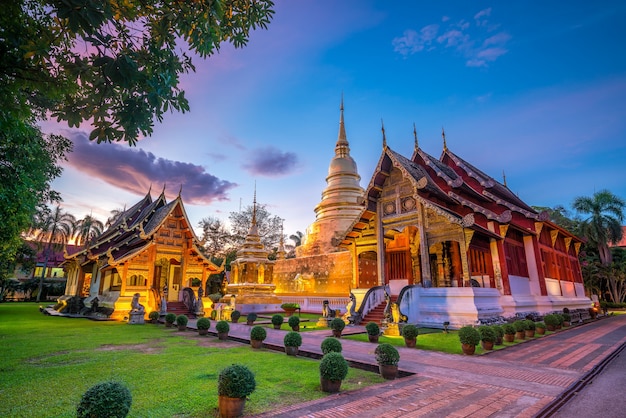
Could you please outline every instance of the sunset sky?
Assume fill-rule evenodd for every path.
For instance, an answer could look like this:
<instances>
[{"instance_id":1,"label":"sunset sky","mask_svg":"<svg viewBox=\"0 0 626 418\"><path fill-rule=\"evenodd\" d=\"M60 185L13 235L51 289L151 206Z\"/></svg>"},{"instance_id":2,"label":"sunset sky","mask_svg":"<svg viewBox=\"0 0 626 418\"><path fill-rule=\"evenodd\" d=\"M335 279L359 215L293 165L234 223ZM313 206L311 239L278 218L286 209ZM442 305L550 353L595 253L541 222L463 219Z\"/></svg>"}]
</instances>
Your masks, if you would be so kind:
<instances>
[{"instance_id":1,"label":"sunset sky","mask_svg":"<svg viewBox=\"0 0 626 418\"><path fill-rule=\"evenodd\" d=\"M606 188L626 200L626 2L597 0L500 2L465 1L278 0L274 19L267 30L254 32L248 46L238 51L225 45L219 54L205 61L195 60L197 72L184 76L183 83L192 111L167 115L163 123L155 125L154 136L141 140L138 146L88 143L87 130L70 130L52 123L43 123L44 131L62 131L76 144L61 178L52 185L63 196L63 207L79 218L91 213L105 222L111 210L132 205L151 189L155 198L165 185L169 201L181 190L190 220L195 225L205 216L216 216L227 221L229 213L251 204L256 180L257 200L283 219L285 234L303 231L315 219L313 208L320 200L338 132L339 108L343 92L347 137L361 176L361 187L366 188L381 152L381 118L384 122L388 146L410 158L413 147L413 123L417 129L421 149L438 158L442 152L442 126L450 150L501 182L504 170L508 187L528 204L540 206L571 205L573 199Z\"/></svg>"}]
</instances>

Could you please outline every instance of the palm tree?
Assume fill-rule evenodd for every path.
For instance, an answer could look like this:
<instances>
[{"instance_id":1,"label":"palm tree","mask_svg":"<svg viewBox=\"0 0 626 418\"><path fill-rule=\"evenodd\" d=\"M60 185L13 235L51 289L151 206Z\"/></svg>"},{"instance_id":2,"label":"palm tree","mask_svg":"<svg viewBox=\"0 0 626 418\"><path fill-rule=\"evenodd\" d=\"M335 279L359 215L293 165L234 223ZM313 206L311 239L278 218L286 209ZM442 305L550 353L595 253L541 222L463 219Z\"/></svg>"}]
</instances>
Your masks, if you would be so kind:
<instances>
[{"instance_id":1,"label":"palm tree","mask_svg":"<svg viewBox=\"0 0 626 418\"><path fill-rule=\"evenodd\" d=\"M103 223L89 214L82 219L77 222L74 229L74 237L76 240L76 244L79 245L83 244L87 246L97 237L103 233L104 227Z\"/></svg>"},{"instance_id":2,"label":"palm tree","mask_svg":"<svg viewBox=\"0 0 626 418\"><path fill-rule=\"evenodd\" d=\"M626 205L624 201L607 190L602 190L593 194L593 197L579 197L574 200L573 207L577 212L590 215L587 219L583 220L581 227L582 234L588 239L590 244L597 247L600 259L603 265L607 266L611 264L612 258L611 252L609 248L609 243L616 243L622 238L623 232L621 225L624 220L624 212Z\"/></svg>"},{"instance_id":3,"label":"palm tree","mask_svg":"<svg viewBox=\"0 0 626 418\"><path fill-rule=\"evenodd\" d=\"M117 222L117 221L124 213L126 209L124 208L117 208L119 209L115 209L111 210L110 215L111 215L107 220L105 224L105 228L107 229Z\"/></svg>"},{"instance_id":4,"label":"palm tree","mask_svg":"<svg viewBox=\"0 0 626 418\"><path fill-rule=\"evenodd\" d=\"M37 232L36 237L37 242L46 243L45 255L45 259L39 283L39 289L37 297L37 302L39 302L41 297L43 287L43 283L48 262L52 251L60 249L65 245L70 237L76 221L74 216L63 211L59 205L54 210L38 214L34 228Z\"/></svg>"}]
</instances>

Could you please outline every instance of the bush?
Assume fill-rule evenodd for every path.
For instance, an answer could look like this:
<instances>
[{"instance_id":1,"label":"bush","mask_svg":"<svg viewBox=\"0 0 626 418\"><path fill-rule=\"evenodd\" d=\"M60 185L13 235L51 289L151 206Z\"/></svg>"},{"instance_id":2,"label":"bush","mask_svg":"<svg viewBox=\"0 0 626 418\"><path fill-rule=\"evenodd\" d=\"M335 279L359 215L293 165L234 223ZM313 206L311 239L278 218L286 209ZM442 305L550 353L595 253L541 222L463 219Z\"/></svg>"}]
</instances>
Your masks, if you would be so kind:
<instances>
[{"instance_id":1,"label":"bush","mask_svg":"<svg viewBox=\"0 0 626 418\"><path fill-rule=\"evenodd\" d=\"M233 310L231 313L231 320L233 320L237 321L241 316L241 312L237 310Z\"/></svg>"},{"instance_id":2,"label":"bush","mask_svg":"<svg viewBox=\"0 0 626 418\"><path fill-rule=\"evenodd\" d=\"M536 328L539 328L546 329L546 324L543 322L537 322L535 325Z\"/></svg>"},{"instance_id":3,"label":"bush","mask_svg":"<svg viewBox=\"0 0 626 418\"><path fill-rule=\"evenodd\" d=\"M256 388L256 383L254 375L245 365L234 364L227 367L220 372L218 379L218 395L234 398L245 398L251 394Z\"/></svg>"},{"instance_id":4,"label":"bush","mask_svg":"<svg viewBox=\"0 0 626 418\"><path fill-rule=\"evenodd\" d=\"M480 336L480 340L486 342L495 342L496 340L496 333L491 326L484 325L477 328Z\"/></svg>"},{"instance_id":5,"label":"bush","mask_svg":"<svg viewBox=\"0 0 626 418\"><path fill-rule=\"evenodd\" d=\"M336 352L331 352L324 355L320 363L319 369L320 371L320 376L325 379L332 381L339 381L344 380L348 372L348 363L340 353Z\"/></svg>"},{"instance_id":6,"label":"bush","mask_svg":"<svg viewBox=\"0 0 626 418\"><path fill-rule=\"evenodd\" d=\"M288 320L288 325L293 328L294 327L299 326L300 322L300 318L296 316L290 316Z\"/></svg>"},{"instance_id":7,"label":"bush","mask_svg":"<svg viewBox=\"0 0 626 418\"><path fill-rule=\"evenodd\" d=\"M252 322L256 321L258 317L256 313L252 312L248 314L246 318L248 322Z\"/></svg>"},{"instance_id":8,"label":"bush","mask_svg":"<svg viewBox=\"0 0 626 418\"><path fill-rule=\"evenodd\" d=\"M300 309L300 305L297 303L284 303L281 305L281 309Z\"/></svg>"},{"instance_id":9,"label":"bush","mask_svg":"<svg viewBox=\"0 0 626 418\"><path fill-rule=\"evenodd\" d=\"M402 329L402 337L410 339L417 338L418 334L418 328L414 325L410 324L406 324Z\"/></svg>"},{"instance_id":10,"label":"bush","mask_svg":"<svg viewBox=\"0 0 626 418\"><path fill-rule=\"evenodd\" d=\"M378 325L374 322L368 322L365 327L368 335L375 336L381 335L380 334L380 329Z\"/></svg>"},{"instance_id":11,"label":"bush","mask_svg":"<svg viewBox=\"0 0 626 418\"><path fill-rule=\"evenodd\" d=\"M148 316L149 319L154 321L158 320L160 316L159 312L155 311L151 311Z\"/></svg>"},{"instance_id":12,"label":"bush","mask_svg":"<svg viewBox=\"0 0 626 418\"><path fill-rule=\"evenodd\" d=\"M502 326L505 335L514 335L516 331L515 330L515 326L514 328L513 324L507 323Z\"/></svg>"},{"instance_id":13,"label":"bush","mask_svg":"<svg viewBox=\"0 0 626 418\"><path fill-rule=\"evenodd\" d=\"M497 338L502 338L504 335L504 328L500 325L493 325L491 326L495 333Z\"/></svg>"},{"instance_id":14,"label":"bush","mask_svg":"<svg viewBox=\"0 0 626 418\"><path fill-rule=\"evenodd\" d=\"M345 322L340 318L334 318L330 323L330 328L333 330L338 331L342 331L345 327Z\"/></svg>"},{"instance_id":15,"label":"bush","mask_svg":"<svg viewBox=\"0 0 626 418\"><path fill-rule=\"evenodd\" d=\"M526 330L530 330L533 331L536 329L536 325L535 322L529 319L528 319L524 321L526 326Z\"/></svg>"},{"instance_id":16,"label":"bush","mask_svg":"<svg viewBox=\"0 0 626 418\"><path fill-rule=\"evenodd\" d=\"M283 316L279 314L276 314L272 316L271 321L274 326L280 326L282 325L284 321L284 317Z\"/></svg>"},{"instance_id":17,"label":"bush","mask_svg":"<svg viewBox=\"0 0 626 418\"><path fill-rule=\"evenodd\" d=\"M108 381L94 385L83 394L77 408L77 418L122 418L126 417L131 407L132 401L132 396L130 391L123 383L112 381Z\"/></svg>"},{"instance_id":18,"label":"bush","mask_svg":"<svg viewBox=\"0 0 626 418\"><path fill-rule=\"evenodd\" d=\"M514 327L516 332L524 332L526 329L526 325L525 320L515 320L513 324Z\"/></svg>"},{"instance_id":19,"label":"bush","mask_svg":"<svg viewBox=\"0 0 626 418\"><path fill-rule=\"evenodd\" d=\"M284 340L284 344L287 348L287 346L292 347L298 347L302 345L302 338L300 334L298 332L290 331L285 335Z\"/></svg>"},{"instance_id":20,"label":"bush","mask_svg":"<svg viewBox=\"0 0 626 418\"><path fill-rule=\"evenodd\" d=\"M376 360L379 365L397 365L399 361L400 357L398 350L390 344L386 343L382 343L377 346L375 352Z\"/></svg>"},{"instance_id":21,"label":"bush","mask_svg":"<svg viewBox=\"0 0 626 418\"><path fill-rule=\"evenodd\" d=\"M459 339L462 344L471 345L475 346L479 344L480 340L480 335L477 329L470 326L465 326L460 328L458 332Z\"/></svg>"},{"instance_id":22,"label":"bush","mask_svg":"<svg viewBox=\"0 0 626 418\"><path fill-rule=\"evenodd\" d=\"M568 313L562 313L564 314L560 314L563 318L564 322L571 322L571 315Z\"/></svg>"},{"instance_id":23,"label":"bush","mask_svg":"<svg viewBox=\"0 0 626 418\"><path fill-rule=\"evenodd\" d=\"M175 322L177 317L176 314L172 313L168 313L167 315L166 313L165 320L166 322L172 324Z\"/></svg>"},{"instance_id":24,"label":"bush","mask_svg":"<svg viewBox=\"0 0 626 418\"><path fill-rule=\"evenodd\" d=\"M210 294L206 297L214 303L218 303L221 298L222 298L222 294L220 293L213 293L215 294Z\"/></svg>"},{"instance_id":25,"label":"bush","mask_svg":"<svg viewBox=\"0 0 626 418\"><path fill-rule=\"evenodd\" d=\"M558 321L558 325L562 325L564 321L564 318L562 314L556 313L557 314L553 314L557 317Z\"/></svg>"},{"instance_id":26,"label":"bush","mask_svg":"<svg viewBox=\"0 0 626 418\"><path fill-rule=\"evenodd\" d=\"M219 333L228 333L230 328L228 322L223 320L216 323L216 331Z\"/></svg>"},{"instance_id":27,"label":"bush","mask_svg":"<svg viewBox=\"0 0 626 418\"><path fill-rule=\"evenodd\" d=\"M267 334L265 328L259 325L252 327L250 334L250 338L251 340L264 341L266 338Z\"/></svg>"},{"instance_id":28,"label":"bush","mask_svg":"<svg viewBox=\"0 0 626 418\"><path fill-rule=\"evenodd\" d=\"M559 324L559 318L554 314L549 314L544 316L544 321L546 325L551 326L558 326Z\"/></svg>"},{"instance_id":29,"label":"bush","mask_svg":"<svg viewBox=\"0 0 626 418\"><path fill-rule=\"evenodd\" d=\"M197 329L200 330L208 330L210 327L211 322L209 318L203 317L202 317L197 320Z\"/></svg>"},{"instance_id":30,"label":"bush","mask_svg":"<svg viewBox=\"0 0 626 418\"><path fill-rule=\"evenodd\" d=\"M321 344L321 348L323 355L333 352L341 353L342 351L342 346L341 342L337 339L332 337L328 337L323 340Z\"/></svg>"},{"instance_id":31,"label":"bush","mask_svg":"<svg viewBox=\"0 0 626 418\"><path fill-rule=\"evenodd\" d=\"M179 326L186 326L188 323L188 318L186 315L182 314L176 317L176 324Z\"/></svg>"}]
</instances>

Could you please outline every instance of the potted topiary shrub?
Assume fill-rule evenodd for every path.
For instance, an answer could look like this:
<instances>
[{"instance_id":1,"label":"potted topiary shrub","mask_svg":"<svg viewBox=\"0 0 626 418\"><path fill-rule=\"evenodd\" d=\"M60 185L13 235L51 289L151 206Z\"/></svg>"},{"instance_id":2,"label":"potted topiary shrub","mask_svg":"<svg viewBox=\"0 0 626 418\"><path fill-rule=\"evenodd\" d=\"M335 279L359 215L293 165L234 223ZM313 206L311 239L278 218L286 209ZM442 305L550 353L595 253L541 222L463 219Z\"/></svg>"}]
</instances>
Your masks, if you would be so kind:
<instances>
[{"instance_id":1,"label":"potted topiary shrub","mask_svg":"<svg viewBox=\"0 0 626 418\"><path fill-rule=\"evenodd\" d=\"M548 331L555 331L559 323L559 318L554 314L548 314L544 316L544 322Z\"/></svg>"},{"instance_id":2,"label":"potted topiary shrub","mask_svg":"<svg viewBox=\"0 0 626 418\"><path fill-rule=\"evenodd\" d=\"M571 315L567 312L563 312L565 313L559 314L561 315L563 319L563 324L562 322L563 327L569 327L571 324Z\"/></svg>"},{"instance_id":3,"label":"potted topiary shrub","mask_svg":"<svg viewBox=\"0 0 626 418\"><path fill-rule=\"evenodd\" d=\"M504 333L504 341L509 342L514 342L515 338L515 332L516 334L515 328L512 323L507 323L502 326Z\"/></svg>"},{"instance_id":4,"label":"potted topiary shrub","mask_svg":"<svg viewBox=\"0 0 626 418\"><path fill-rule=\"evenodd\" d=\"M188 321L188 317L186 315L182 314L176 317L176 323L179 331L185 331L187 328Z\"/></svg>"},{"instance_id":5,"label":"potted topiary shrub","mask_svg":"<svg viewBox=\"0 0 626 418\"><path fill-rule=\"evenodd\" d=\"M546 324L543 322L538 322L535 324L536 330L536 334L540 335L544 335L546 330Z\"/></svg>"},{"instance_id":6,"label":"potted topiary shrub","mask_svg":"<svg viewBox=\"0 0 626 418\"><path fill-rule=\"evenodd\" d=\"M256 383L254 375L245 365L234 364L227 367L220 372L218 378L218 405L220 417L238 417L242 415L245 405L246 397L250 395L255 389Z\"/></svg>"},{"instance_id":7,"label":"potted topiary shrub","mask_svg":"<svg viewBox=\"0 0 626 418\"><path fill-rule=\"evenodd\" d=\"M380 334L380 327L374 322L368 322L365 327L368 335L369 342L378 343L379 338Z\"/></svg>"},{"instance_id":8,"label":"potted topiary shrub","mask_svg":"<svg viewBox=\"0 0 626 418\"><path fill-rule=\"evenodd\" d=\"M77 408L77 418L101 418L116 417L123 418L127 416L131 407L132 401L132 396L130 390L122 383L114 381L105 381L97 384L88 389L82 396Z\"/></svg>"},{"instance_id":9,"label":"potted topiary shrub","mask_svg":"<svg viewBox=\"0 0 626 418\"><path fill-rule=\"evenodd\" d=\"M296 316L290 316L288 320L288 324L294 332L295 331L299 331L300 325L299 327L300 322L300 318Z\"/></svg>"},{"instance_id":10,"label":"potted topiary shrub","mask_svg":"<svg viewBox=\"0 0 626 418\"><path fill-rule=\"evenodd\" d=\"M279 314L276 314L272 316L271 321L274 327L274 329L280 329L284 321L284 317L283 316Z\"/></svg>"},{"instance_id":11,"label":"potted topiary shrub","mask_svg":"<svg viewBox=\"0 0 626 418\"><path fill-rule=\"evenodd\" d=\"M148 316L149 319L152 324L157 324L160 316L159 312L155 311L151 311Z\"/></svg>"},{"instance_id":12,"label":"potted topiary shrub","mask_svg":"<svg viewBox=\"0 0 626 418\"><path fill-rule=\"evenodd\" d=\"M227 321L222 320L222 321L217 322L216 326L216 330L218 335L219 340L227 340L230 327Z\"/></svg>"},{"instance_id":13,"label":"potted topiary shrub","mask_svg":"<svg viewBox=\"0 0 626 418\"><path fill-rule=\"evenodd\" d=\"M416 348L416 341L418 334L418 330L417 326L411 324L407 324L402 327L402 335L404 339L406 346L410 348Z\"/></svg>"},{"instance_id":14,"label":"potted topiary shrub","mask_svg":"<svg viewBox=\"0 0 626 418\"><path fill-rule=\"evenodd\" d=\"M563 325L564 321L564 319L563 315L559 313L557 313L553 314L557 317L558 323L556 329L561 329Z\"/></svg>"},{"instance_id":15,"label":"potted topiary shrub","mask_svg":"<svg viewBox=\"0 0 626 418\"><path fill-rule=\"evenodd\" d=\"M321 348L322 352L324 355L328 353L333 352L341 353L342 351L342 345L340 341L335 338L331 337L328 337L323 340L321 344Z\"/></svg>"},{"instance_id":16,"label":"potted topiary shrub","mask_svg":"<svg viewBox=\"0 0 626 418\"><path fill-rule=\"evenodd\" d=\"M536 327L536 325L534 321L530 319L527 319L523 322L525 322L525 337L528 338L534 338Z\"/></svg>"},{"instance_id":17,"label":"potted topiary shrub","mask_svg":"<svg viewBox=\"0 0 626 418\"><path fill-rule=\"evenodd\" d=\"M330 327L332 330L333 336L337 338L340 338L343 330L345 327L345 322L340 318L334 318L330 323Z\"/></svg>"},{"instance_id":18,"label":"potted topiary shrub","mask_svg":"<svg viewBox=\"0 0 626 418\"><path fill-rule=\"evenodd\" d=\"M480 336L480 341L481 347L485 350L493 350L493 347L496 341L496 333L491 326L483 325L478 327L478 331Z\"/></svg>"},{"instance_id":19,"label":"potted topiary shrub","mask_svg":"<svg viewBox=\"0 0 626 418\"><path fill-rule=\"evenodd\" d=\"M295 311L300 309L300 305L297 303L289 302L281 304L281 307L286 313L289 316L294 315Z\"/></svg>"},{"instance_id":20,"label":"potted topiary shrub","mask_svg":"<svg viewBox=\"0 0 626 418\"><path fill-rule=\"evenodd\" d=\"M322 391L329 393L337 393L340 389L341 383L347 375L348 371L348 364L340 352L330 352L324 355L320 363L319 369L320 371L320 382Z\"/></svg>"},{"instance_id":21,"label":"potted topiary shrub","mask_svg":"<svg viewBox=\"0 0 626 418\"><path fill-rule=\"evenodd\" d=\"M392 380L396 378L398 369L398 364L400 357L398 350L390 344L386 343L382 343L377 346L375 352L376 360L379 365L379 371L382 377L388 380Z\"/></svg>"},{"instance_id":22,"label":"potted topiary shrub","mask_svg":"<svg viewBox=\"0 0 626 418\"><path fill-rule=\"evenodd\" d=\"M250 335L250 341L252 348L261 348L264 340L266 339L267 334L265 328L259 325L255 325L251 330Z\"/></svg>"},{"instance_id":23,"label":"potted topiary shrub","mask_svg":"<svg viewBox=\"0 0 626 418\"><path fill-rule=\"evenodd\" d=\"M517 320L513 322L513 325L516 331L515 336L516 340L523 340L525 339L525 335L526 325L525 320Z\"/></svg>"},{"instance_id":24,"label":"potted topiary shrub","mask_svg":"<svg viewBox=\"0 0 626 418\"><path fill-rule=\"evenodd\" d=\"M297 332L293 331L289 331L284 337L284 341L285 351L287 355L297 356L299 348L302 344L302 339L301 335Z\"/></svg>"},{"instance_id":25,"label":"potted topiary shrub","mask_svg":"<svg viewBox=\"0 0 626 418\"><path fill-rule=\"evenodd\" d=\"M197 324L196 324L199 336L200 335L207 335L211 324L210 319L205 317L202 317L197 320Z\"/></svg>"},{"instance_id":26,"label":"potted topiary shrub","mask_svg":"<svg viewBox=\"0 0 626 418\"><path fill-rule=\"evenodd\" d=\"M241 312L237 310L233 310L231 313L231 321L236 324L241 316Z\"/></svg>"},{"instance_id":27,"label":"potted topiary shrub","mask_svg":"<svg viewBox=\"0 0 626 418\"><path fill-rule=\"evenodd\" d=\"M246 321L247 321L247 325L253 325L254 322L258 317L256 313L252 312L252 313L247 314Z\"/></svg>"},{"instance_id":28,"label":"potted topiary shrub","mask_svg":"<svg viewBox=\"0 0 626 418\"><path fill-rule=\"evenodd\" d=\"M476 345L478 345L480 341L480 335L477 329L471 326L463 326L458 332L459 339L461 343L463 353L467 355L474 355Z\"/></svg>"},{"instance_id":29,"label":"potted topiary shrub","mask_svg":"<svg viewBox=\"0 0 626 418\"><path fill-rule=\"evenodd\" d=\"M496 340L495 345L502 345L503 343L504 330L502 326L500 325L492 325L492 329L493 329L496 335Z\"/></svg>"},{"instance_id":30,"label":"potted topiary shrub","mask_svg":"<svg viewBox=\"0 0 626 418\"><path fill-rule=\"evenodd\" d=\"M165 315L165 326L168 327L172 327L177 318L176 314L172 313L169 313Z\"/></svg>"}]
</instances>

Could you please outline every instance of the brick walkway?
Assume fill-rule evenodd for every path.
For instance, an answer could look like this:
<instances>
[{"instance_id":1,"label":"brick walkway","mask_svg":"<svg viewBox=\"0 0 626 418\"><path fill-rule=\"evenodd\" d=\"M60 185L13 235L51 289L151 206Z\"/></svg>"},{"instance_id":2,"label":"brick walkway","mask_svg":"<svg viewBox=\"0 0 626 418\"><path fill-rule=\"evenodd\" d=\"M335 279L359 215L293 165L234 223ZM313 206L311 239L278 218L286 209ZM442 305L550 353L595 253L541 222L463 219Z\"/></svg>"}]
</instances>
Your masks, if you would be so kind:
<instances>
[{"instance_id":1,"label":"brick walkway","mask_svg":"<svg viewBox=\"0 0 626 418\"><path fill-rule=\"evenodd\" d=\"M324 398L272 411L257 417L520 417L533 417L560 398L605 359L626 344L626 315L620 315L573 327L551 335L480 356L463 356L399 347L401 358L398 369L413 375L362 389L330 395ZM374 357L375 344L358 342L342 339L344 357L349 361L377 368ZM329 331L302 332L303 343L299 351L313 357L321 357L320 342L329 335ZM242 324L231 324L230 338L247 342L250 327ZM267 347L282 350L282 339L286 331L268 330ZM347 328L343 332L363 331L363 327Z\"/></svg>"}]
</instances>

